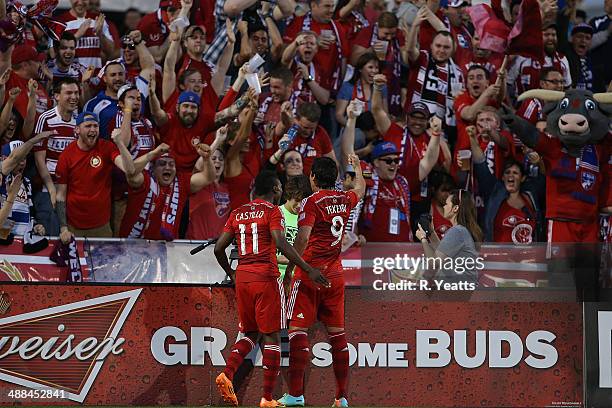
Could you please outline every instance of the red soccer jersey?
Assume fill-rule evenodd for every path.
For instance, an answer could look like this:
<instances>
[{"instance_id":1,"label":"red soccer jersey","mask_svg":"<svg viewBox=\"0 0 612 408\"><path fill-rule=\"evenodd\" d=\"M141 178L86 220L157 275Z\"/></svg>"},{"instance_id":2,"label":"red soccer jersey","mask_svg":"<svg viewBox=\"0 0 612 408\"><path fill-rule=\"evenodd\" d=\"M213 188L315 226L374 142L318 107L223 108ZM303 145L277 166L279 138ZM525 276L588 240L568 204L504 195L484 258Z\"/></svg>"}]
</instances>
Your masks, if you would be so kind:
<instances>
[{"instance_id":1,"label":"red soccer jersey","mask_svg":"<svg viewBox=\"0 0 612 408\"><path fill-rule=\"evenodd\" d=\"M528 121L534 125L539 121L545 120L542 103L537 99L531 98L523 101L518 110L517 111L517 116L521 117Z\"/></svg>"},{"instance_id":2,"label":"red soccer jersey","mask_svg":"<svg viewBox=\"0 0 612 408\"><path fill-rule=\"evenodd\" d=\"M242 171L238 176L232 177L225 177L224 180L228 187L230 198L230 205L233 210L251 201L251 193L255 177L258 175L262 167L262 154L260 145L254 141L254 136L252 133L249 152L245 154L242 160Z\"/></svg>"},{"instance_id":3,"label":"red soccer jersey","mask_svg":"<svg viewBox=\"0 0 612 408\"><path fill-rule=\"evenodd\" d=\"M333 278L342 277L342 267L339 257L344 229L352 209L356 206L359 201L357 194L352 191L347 192L327 190L320 190L302 201L298 221L298 227L309 226L313 228L306 248L303 254L303 259L312 266L321 270L322 274L329 279ZM296 279L309 280L308 274L300 268L296 266L295 275Z\"/></svg>"},{"instance_id":4,"label":"red soccer jersey","mask_svg":"<svg viewBox=\"0 0 612 408\"><path fill-rule=\"evenodd\" d=\"M166 12L159 9L156 11L145 15L141 20L138 26L138 30L142 32L142 37L148 47L155 46L161 46L169 34L169 29L167 25L167 20L168 18Z\"/></svg>"},{"instance_id":5,"label":"red soccer jersey","mask_svg":"<svg viewBox=\"0 0 612 408\"><path fill-rule=\"evenodd\" d=\"M166 196L173 194L174 182L169 186L162 186L150 176L149 172L144 172L144 182L139 188L129 188L128 193L128 201L125 214L122 220L120 231L120 237L127 238L140 238L158 240L166 239L161 234L162 217L164 210ZM177 173L178 190L176 195L178 203L176 207L175 218L171 224L173 228L174 237L178 236L178 232L184 207L189 196L190 190L190 174L183 174Z\"/></svg>"},{"instance_id":6,"label":"red soccer jersey","mask_svg":"<svg viewBox=\"0 0 612 408\"><path fill-rule=\"evenodd\" d=\"M442 213L438 210L437 206L432 204L431 207L431 211L433 227L440 240L442 240L446 231L452 227L452 223L444 217Z\"/></svg>"},{"instance_id":7,"label":"red soccer jersey","mask_svg":"<svg viewBox=\"0 0 612 408\"><path fill-rule=\"evenodd\" d=\"M329 81L337 88L341 85L343 78L336 75L337 70L341 68L342 58L350 56L350 47L342 25L335 22L325 23L320 23L313 19L309 12L305 15L300 17L294 17L286 27L283 39L284 43L289 43L293 41L301 31L310 30L320 35L323 29L333 33L336 39L336 44L333 44L327 49L319 47L318 51L314 58L315 65L320 68L322 77L327 78L334 78ZM310 21L310 28L305 22Z\"/></svg>"},{"instance_id":8,"label":"red soccer jersey","mask_svg":"<svg viewBox=\"0 0 612 408\"><path fill-rule=\"evenodd\" d=\"M497 213L494 224L494 242L521 244L528 244L533 242L536 225L535 218L527 216L523 210L512 207L504 200ZM535 214L535 210L531 207L529 199L526 197L523 198L529 208L530 214Z\"/></svg>"},{"instance_id":9,"label":"red soccer jersey","mask_svg":"<svg viewBox=\"0 0 612 408\"><path fill-rule=\"evenodd\" d=\"M204 82L201 95L200 94L201 104L198 112L198 116L193 128L201 129L201 132L206 133L216 130L214 124L218 98L210 82ZM164 110L167 112L176 112L178 99L180 94L179 90L177 88L164 104Z\"/></svg>"},{"instance_id":10,"label":"red soccer jersey","mask_svg":"<svg viewBox=\"0 0 612 408\"><path fill-rule=\"evenodd\" d=\"M422 183L419 179L419 168L420 160L424 157L430 138L430 136L425 132L417 136L410 135L409 132L404 138L404 133L405 129L393 121L383 139L394 143L400 152L400 166L398 173L406 178L409 182L411 197L411 201L421 201L428 196L427 183ZM440 148L438 163L443 163L444 157L442 150Z\"/></svg>"},{"instance_id":11,"label":"red soccer jersey","mask_svg":"<svg viewBox=\"0 0 612 408\"><path fill-rule=\"evenodd\" d=\"M65 122L62 118L57 107L56 107L45 112L39 116L34 132L36 134L46 131L57 131L58 135L51 136L35 145L33 151L46 151L45 163L53 182L56 182L56 176L55 174L57 163L61 154L67 146L77 139L75 133L76 121L73 116L69 122Z\"/></svg>"},{"instance_id":12,"label":"red soccer jersey","mask_svg":"<svg viewBox=\"0 0 612 408\"><path fill-rule=\"evenodd\" d=\"M100 227L109 222L111 205L111 174L114 164L114 160L120 154L113 143L99 138L94 148L88 151L84 151L79 148L78 143L74 142L67 146L60 156L56 169L57 183L67 185L66 211L69 224L79 229L88 229Z\"/></svg>"},{"instance_id":13,"label":"red soccer jersey","mask_svg":"<svg viewBox=\"0 0 612 408\"><path fill-rule=\"evenodd\" d=\"M223 230L224 225L228 218L230 210L230 199L228 187L225 183L212 183L190 197L189 202L189 226L185 238L197 240L210 239L218 237Z\"/></svg>"},{"instance_id":14,"label":"red soccer jersey","mask_svg":"<svg viewBox=\"0 0 612 408\"><path fill-rule=\"evenodd\" d=\"M256 199L232 211L222 231L235 235L239 258L238 266L236 270L236 282L275 281L279 276L278 267L276 257L276 246L272 237L271 231L280 231L284 234L284 219L279 207L261 199Z\"/></svg>"},{"instance_id":15,"label":"red soccer jersey","mask_svg":"<svg viewBox=\"0 0 612 408\"><path fill-rule=\"evenodd\" d=\"M313 135L309 138L305 138L301 136L296 137L292 143L290 148L297 150L301 154L303 162L303 173L309 175L313 163L315 158L324 156L332 151L333 147L329 136L325 129L321 126L318 125Z\"/></svg>"},{"instance_id":16,"label":"red soccer jersey","mask_svg":"<svg viewBox=\"0 0 612 408\"><path fill-rule=\"evenodd\" d=\"M546 175L546 218L578 220L585 222L596 222L598 214L600 199L604 200L608 193L609 186L603 181L610 176L604 173L610 168L608 164L612 159L612 144L609 140L599 144L586 146L581 159L572 157L562 150L562 145L559 139L548 134L540 133L538 142L535 149L543 158L547 170Z\"/></svg>"},{"instance_id":17,"label":"red soccer jersey","mask_svg":"<svg viewBox=\"0 0 612 408\"><path fill-rule=\"evenodd\" d=\"M177 172L184 172L191 173L199 156L196 149L197 146L200 142L200 138L204 136L203 130L197 126L197 122L191 128L187 128L183 125L175 111L168 112L168 122L163 126L159 128L161 136L161 141L168 144L175 158Z\"/></svg>"}]
</instances>

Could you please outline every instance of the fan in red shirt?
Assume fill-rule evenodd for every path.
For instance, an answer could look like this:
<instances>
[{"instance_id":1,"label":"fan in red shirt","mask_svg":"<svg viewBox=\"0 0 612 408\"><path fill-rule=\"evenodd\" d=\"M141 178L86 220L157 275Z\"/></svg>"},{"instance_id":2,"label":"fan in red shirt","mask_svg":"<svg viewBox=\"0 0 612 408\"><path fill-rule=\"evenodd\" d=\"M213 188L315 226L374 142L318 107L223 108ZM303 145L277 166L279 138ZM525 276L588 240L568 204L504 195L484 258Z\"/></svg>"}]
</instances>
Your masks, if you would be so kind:
<instances>
[{"instance_id":1,"label":"fan in red shirt","mask_svg":"<svg viewBox=\"0 0 612 408\"><path fill-rule=\"evenodd\" d=\"M350 155L348 161L355 170L355 189L347 191L337 191L334 187L339 174L335 160L323 156L314 160L310 174L311 184L314 194L302 201L298 221L298 233L294 243L296 251L303 254L305 260L321 270L330 283L328 287L318 288L304 269L298 266L292 279L291 292L288 309L290 349L289 374L289 392L279 402L289 405L289 401L304 404L304 370L309 360L309 344L307 330L319 319L326 327L330 343L337 388L334 406L348 406L347 398L348 394L347 384L349 365L349 356L344 325L344 280L341 263L339 258L344 228L352 210L363 196L365 191L365 184L357 156ZM284 276L291 276L289 266Z\"/></svg>"},{"instance_id":2,"label":"fan in red shirt","mask_svg":"<svg viewBox=\"0 0 612 408\"><path fill-rule=\"evenodd\" d=\"M161 108L159 100L153 91L150 92L149 100L152 116L159 129L161 136L161 141L168 144L175 155L177 171L191 173L198 158L198 154L195 147L200 144L200 138L204 136L204 129L197 125L197 119L200 114L200 98L196 93L189 91L183 91L179 96L177 105L174 111L166 112Z\"/></svg>"},{"instance_id":3,"label":"fan in red shirt","mask_svg":"<svg viewBox=\"0 0 612 408\"><path fill-rule=\"evenodd\" d=\"M202 170L192 174L184 173L177 173L174 155L168 152L168 145L162 145L144 157L148 159L137 164L133 161L132 154L125 145L120 135L116 133L113 139L118 147L125 165L127 182L129 186L128 195L127 210L123 218L119 236L130 238L139 238L170 241L178 237L179 228L184 208L190 194L198 192L213 181L214 171L210 157L210 147L202 144L198 146L198 152L202 161ZM144 167L148 161L152 161L151 169L143 171Z\"/></svg>"},{"instance_id":4,"label":"fan in red shirt","mask_svg":"<svg viewBox=\"0 0 612 408\"><path fill-rule=\"evenodd\" d=\"M70 144L61 154L56 168L57 184L57 193L56 210L60 223L60 239L66 244L71 238L73 233L78 236L89 237L111 237L110 219L111 199L111 175L114 164L124 171L123 161L119 156L119 152L113 143L99 138L99 119L93 112L83 112L77 117L75 131L78 137L76 141Z\"/></svg>"},{"instance_id":5,"label":"fan in red shirt","mask_svg":"<svg viewBox=\"0 0 612 408\"><path fill-rule=\"evenodd\" d=\"M346 37L343 27L338 23L333 20L335 4L334 0L315 0L311 2L311 11L304 15L299 17L295 16L288 24L285 31L283 39L286 43L291 43L301 31L313 31L318 35L319 45L319 50L315 57L315 65L321 69L321 78L330 78L332 91L337 91L343 79L342 67L345 62L345 58L350 54L350 46Z\"/></svg>"},{"instance_id":6,"label":"fan in red shirt","mask_svg":"<svg viewBox=\"0 0 612 408\"><path fill-rule=\"evenodd\" d=\"M325 129L318 124L321 117L321 109L317 103L302 103L297 110L297 114L294 120L294 125L297 126L297 135L290 144L289 149L294 149L299 152L303 160L304 174L309 174L313 161L319 157L327 157L336 161L335 153L329 136Z\"/></svg>"},{"instance_id":7,"label":"fan in red shirt","mask_svg":"<svg viewBox=\"0 0 612 408\"><path fill-rule=\"evenodd\" d=\"M236 284L236 292L240 329L244 336L233 345L225 370L216 379L216 383L225 401L238 405L232 382L235 372L258 341L260 332L263 336L263 360L264 374L263 395L259 407L275 407L284 406L277 403L271 395L280 369L280 349L278 332L286 326L284 288L279 274L276 256L277 247L291 262L300 266L313 281L323 285L329 283L318 271L309 266L287 242L285 237L283 216L277 205L282 193L282 186L275 173L267 171L259 174L255 182L255 199L239 207L232 212L215 247L215 256L221 266ZM235 273L231 268L226 255L226 249L235 238L238 250L239 260Z\"/></svg>"},{"instance_id":8,"label":"fan in red shirt","mask_svg":"<svg viewBox=\"0 0 612 408\"><path fill-rule=\"evenodd\" d=\"M164 61L164 58L169 46L169 35L170 33L169 24L173 21L178 18L181 11L181 4L180 0L171 0L167 1L160 1L160 7L155 11L144 16L141 20L138 26L138 30L142 32L144 41L152 54L156 62L160 64Z\"/></svg>"}]
</instances>

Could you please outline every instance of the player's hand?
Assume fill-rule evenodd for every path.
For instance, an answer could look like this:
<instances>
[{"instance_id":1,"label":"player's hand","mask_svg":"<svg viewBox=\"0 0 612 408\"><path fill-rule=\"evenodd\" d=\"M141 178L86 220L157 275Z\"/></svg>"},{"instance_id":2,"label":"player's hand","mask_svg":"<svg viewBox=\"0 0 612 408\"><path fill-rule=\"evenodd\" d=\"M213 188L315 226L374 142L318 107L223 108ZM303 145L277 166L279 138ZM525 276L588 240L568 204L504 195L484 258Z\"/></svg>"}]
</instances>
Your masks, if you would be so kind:
<instances>
[{"instance_id":1,"label":"player's hand","mask_svg":"<svg viewBox=\"0 0 612 408\"><path fill-rule=\"evenodd\" d=\"M436 115L435 115L430 118L429 122L430 128L432 132L439 135L441 133L442 127L442 122L440 118Z\"/></svg>"},{"instance_id":2,"label":"player's hand","mask_svg":"<svg viewBox=\"0 0 612 408\"><path fill-rule=\"evenodd\" d=\"M94 31L97 36L101 36L103 33L103 27L105 22L105 18L104 14L100 13L97 17L95 21L95 26Z\"/></svg>"},{"instance_id":3,"label":"player's hand","mask_svg":"<svg viewBox=\"0 0 612 408\"><path fill-rule=\"evenodd\" d=\"M170 147L169 145L165 143L162 143L158 146L157 146L155 150L156 154L158 157L169 152L170 151Z\"/></svg>"},{"instance_id":4,"label":"player's hand","mask_svg":"<svg viewBox=\"0 0 612 408\"><path fill-rule=\"evenodd\" d=\"M12 70L9 66L9 68L7 68L0 78L0 86L4 86L8 81Z\"/></svg>"},{"instance_id":5,"label":"player's hand","mask_svg":"<svg viewBox=\"0 0 612 408\"><path fill-rule=\"evenodd\" d=\"M248 37L248 25L247 21L243 20L240 20L237 25L237 28L241 35L247 35Z\"/></svg>"},{"instance_id":6,"label":"player's hand","mask_svg":"<svg viewBox=\"0 0 612 408\"><path fill-rule=\"evenodd\" d=\"M381 87L387 83L387 79L385 75L383 74L376 74L373 79L374 85L378 87Z\"/></svg>"},{"instance_id":7,"label":"player's hand","mask_svg":"<svg viewBox=\"0 0 612 408\"><path fill-rule=\"evenodd\" d=\"M475 126L473 125L471 125L466 127L466 131L470 140L472 139L476 140L477 135L477 131Z\"/></svg>"},{"instance_id":8,"label":"player's hand","mask_svg":"<svg viewBox=\"0 0 612 408\"><path fill-rule=\"evenodd\" d=\"M90 26L92 21L92 19L88 18L82 22L77 31L75 34L75 36L77 40L84 36L85 33Z\"/></svg>"},{"instance_id":9,"label":"player's hand","mask_svg":"<svg viewBox=\"0 0 612 408\"><path fill-rule=\"evenodd\" d=\"M28 84L28 94L29 98L35 98L37 95L38 86L38 82L34 79L29 79Z\"/></svg>"},{"instance_id":10,"label":"player's hand","mask_svg":"<svg viewBox=\"0 0 612 408\"><path fill-rule=\"evenodd\" d=\"M82 83L86 83L87 82L92 78L95 71L95 66L91 65L89 65L89 66L85 72L83 73L81 81Z\"/></svg>"},{"instance_id":11,"label":"player's hand","mask_svg":"<svg viewBox=\"0 0 612 408\"><path fill-rule=\"evenodd\" d=\"M211 148L208 144L201 143L197 145L196 149L199 155L205 160L207 160L211 158Z\"/></svg>"},{"instance_id":12,"label":"player's hand","mask_svg":"<svg viewBox=\"0 0 612 408\"><path fill-rule=\"evenodd\" d=\"M297 62L297 66L298 72L302 79L307 78L308 78L309 74L309 72L308 67L304 64L300 62Z\"/></svg>"},{"instance_id":13,"label":"player's hand","mask_svg":"<svg viewBox=\"0 0 612 408\"><path fill-rule=\"evenodd\" d=\"M262 89L268 85L269 85L270 80L270 76L269 73L265 72L261 72L258 74L259 82Z\"/></svg>"},{"instance_id":14,"label":"player's hand","mask_svg":"<svg viewBox=\"0 0 612 408\"><path fill-rule=\"evenodd\" d=\"M228 125L225 125L217 129L215 136L215 141L218 141L218 143L223 143L227 139L228 131Z\"/></svg>"},{"instance_id":15,"label":"player's hand","mask_svg":"<svg viewBox=\"0 0 612 408\"><path fill-rule=\"evenodd\" d=\"M72 233L68 228L64 227L60 234L60 239L63 244L68 244L74 235Z\"/></svg>"},{"instance_id":16,"label":"player's hand","mask_svg":"<svg viewBox=\"0 0 612 408\"><path fill-rule=\"evenodd\" d=\"M426 233L423 229L420 224L418 224L418 228L415 234L418 240L421 241L427 238L427 234Z\"/></svg>"},{"instance_id":17,"label":"player's hand","mask_svg":"<svg viewBox=\"0 0 612 408\"><path fill-rule=\"evenodd\" d=\"M128 35L132 40L135 43L133 44L137 44L141 42L142 40L142 34L139 30L135 30L131 32Z\"/></svg>"},{"instance_id":18,"label":"player's hand","mask_svg":"<svg viewBox=\"0 0 612 408\"><path fill-rule=\"evenodd\" d=\"M326 277L322 275L320 270L314 268L310 268L310 270L308 270L308 274L310 279L317 284L324 287L329 288L331 287L331 284Z\"/></svg>"},{"instance_id":19,"label":"player's hand","mask_svg":"<svg viewBox=\"0 0 612 408\"><path fill-rule=\"evenodd\" d=\"M236 37L234 31L234 25L231 19L227 18L226 19L226 31L228 42L229 43L234 45L236 41Z\"/></svg>"}]
</instances>

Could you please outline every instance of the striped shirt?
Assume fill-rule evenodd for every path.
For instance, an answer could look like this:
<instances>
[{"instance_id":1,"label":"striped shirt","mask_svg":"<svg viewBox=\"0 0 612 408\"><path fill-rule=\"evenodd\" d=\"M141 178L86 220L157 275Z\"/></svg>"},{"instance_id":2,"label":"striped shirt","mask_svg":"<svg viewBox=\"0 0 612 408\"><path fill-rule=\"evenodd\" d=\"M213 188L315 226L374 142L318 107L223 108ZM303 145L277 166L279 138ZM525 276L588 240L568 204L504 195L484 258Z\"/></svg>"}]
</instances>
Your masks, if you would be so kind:
<instances>
[{"instance_id":1,"label":"striped shirt","mask_svg":"<svg viewBox=\"0 0 612 408\"><path fill-rule=\"evenodd\" d=\"M128 147L134 159L144 155L155 148L156 143L153 131L153 126L149 119L143 118L142 115L140 120L131 120L131 132L130 141ZM124 117L123 112L119 111L115 117L114 128L120 128L123 122Z\"/></svg>"},{"instance_id":2,"label":"striped shirt","mask_svg":"<svg viewBox=\"0 0 612 408\"><path fill-rule=\"evenodd\" d=\"M91 17L89 14L85 17L92 19L90 25L83 36L77 41L75 53L75 57L78 62L87 67L91 65L98 69L102 67L101 50L101 43L100 38L94 33L95 25L95 16ZM81 25L85 20L85 18L79 18L68 21L65 21L66 26L65 30L75 35ZM113 41L108 24L104 21L103 30L103 34L109 41Z\"/></svg>"},{"instance_id":3,"label":"striped shirt","mask_svg":"<svg viewBox=\"0 0 612 408\"><path fill-rule=\"evenodd\" d=\"M3 228L9 228L12 222L11 234L23 236L30 230L30 223L31 207L33 206L32 197L32 189L30 181L27 177L23 177L22 184L13 204L11 213L5 222ZM2 203L3 207L8 196L8 187L12 182L14 176L11 172L8 176L4 177L0 186L0 199Z\"/></svg>"},{"instance_id":4,"label":"striped shirt","mask_svg":"<svg viewBox=\"0 0 612 408\"><path fill-rule=\"evenodd\" d=\"M76 61L70 64L70 65L66 71L62 71L56 63L55 59L47 61L47 67L53 75L53 81L56 82L64 78L73 78L80 82L81 82L82 76L87 69L88 68Z\"/></svg>"},{"instance_id":5,"label":"striped shirt","mask_svg":"<svg viewBox=\"0 0 612 408\"><path fill-rule=\"evenodd\" d=\"M110 139L109 125L114 119L118 110L117 100L106 95L104 90L102 90L93 98L87 102L84 108L84 111L92 112L98 115L100 122L100 137L103 139Z\"/></svg>"},{"instance_id":6,"label":"striped shirt","mask_svg":"<svg viewBox=\"0 0 612 408\"><path fill-rule=\"evenodd\" d=\"M73 116L69 122L64 121L60 115L58 107L46 111L39 116L35 129L35 135L44 131L57 131L58 134L50 137L38 143L33 149L35 152L40 151L46 151L45 164L54 183L56 182L56 178L55 171L60 155L68 145L77 139L74 130L76 126L76 117L78 112L73 112Z\"/></svg>"}]
</instances>

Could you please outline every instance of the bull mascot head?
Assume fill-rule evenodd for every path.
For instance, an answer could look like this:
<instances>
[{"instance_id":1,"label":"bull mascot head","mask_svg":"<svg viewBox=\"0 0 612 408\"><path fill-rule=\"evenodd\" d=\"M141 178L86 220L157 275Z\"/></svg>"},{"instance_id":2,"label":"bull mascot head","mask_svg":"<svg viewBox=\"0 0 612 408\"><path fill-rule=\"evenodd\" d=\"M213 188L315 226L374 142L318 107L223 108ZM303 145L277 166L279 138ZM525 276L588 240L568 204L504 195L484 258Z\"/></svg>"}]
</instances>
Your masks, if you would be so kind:
<instances>
[{"instance_id":1,"label":"bull mascot head","mask_svg":"<svg viewBox=\"0 0 612 408\"><path fill-rule=\"evenodd\" d=\"M612 114L612 93L593 93L589 91L572 89L565 92L539 89L533 89L520 94L518 102L529 98L535 98L547 102L544 108L547 118L547 124L546 131L559 139L567 149L569 154L575 157L579 157L581 148L585 145L598 143L604 139L610 131L610 118Z\"/></svg>"}]
</instances>

